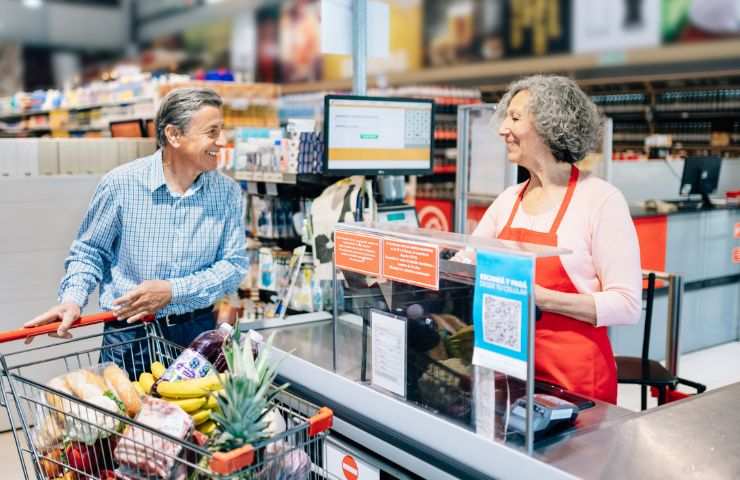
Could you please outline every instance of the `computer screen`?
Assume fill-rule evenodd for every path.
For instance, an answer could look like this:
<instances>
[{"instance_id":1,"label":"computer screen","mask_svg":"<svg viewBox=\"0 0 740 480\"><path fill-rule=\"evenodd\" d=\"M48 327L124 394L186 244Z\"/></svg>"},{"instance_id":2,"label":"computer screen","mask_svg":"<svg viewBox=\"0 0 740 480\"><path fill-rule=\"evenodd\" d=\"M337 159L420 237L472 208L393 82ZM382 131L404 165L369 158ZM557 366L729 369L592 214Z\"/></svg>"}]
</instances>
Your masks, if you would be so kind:
<instances>
[{"instance_id":1,"label":"computer screen","mask_svg":"<svg viewBox=\"0 0 740 480\"><path fill-rule=\"evenodd\" d=\"M129 120L131 121L111 122L110 125L111 136L118 138L139 138L144 137L144 129L141 120Z\"/></svg>"},{"instance_id":2,"label":"computer screen","mask_svg":"<svg viewBox=\"0 0 740 480\"><path fill-rule=\"evenodd\" d=\"M402 174L415 175L431 173L434 123L434 105L432 100L397 98L365 97L340 95L329 95L325 97L324 173L339 175L391 175Z\"/></svg>"},{"instance_id":3,"label":"computer screen","mask_svg":"<svg viewBox=\"0 0 740 480\"><path fill-rule=\"evenodd\" d=\"M719 176L721 165L721 158L718 156L698 156L694 157L687 157L685 161L681 180L680 191L681 195L700 194L705 197L717 190L719 181Z\"/></svg>"}]
</instances>

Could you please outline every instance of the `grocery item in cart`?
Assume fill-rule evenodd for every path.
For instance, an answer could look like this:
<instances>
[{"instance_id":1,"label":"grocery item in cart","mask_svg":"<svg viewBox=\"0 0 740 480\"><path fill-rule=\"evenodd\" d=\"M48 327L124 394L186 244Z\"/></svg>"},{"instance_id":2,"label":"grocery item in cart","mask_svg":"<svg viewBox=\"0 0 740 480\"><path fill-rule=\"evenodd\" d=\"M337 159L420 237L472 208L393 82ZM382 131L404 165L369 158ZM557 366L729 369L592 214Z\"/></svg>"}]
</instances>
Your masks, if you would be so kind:
<instances>
[{"instance_id":1,"label":"grocery item in cart","mask_svg":"<svg viewBox=\"0 0 740 480\"><path fill-rule=\"evenodd\" d=\"M134 411L139 400L138 395L133 398L127 396L128 407L119 397L115 387L111 386L100 373L108 370L109 377L113 378L117 376L115 369L121 370L113 364L105 364L95 369L81 369L53 379L47 385L52 391L44 392L40 407L39 418L44 418L35 430L34 439L38 448L47 448L53 446L64 437L67 441L78 442L91 445L100 439L106 438L116 432L120 424L117 418L104 412L126 415L128 410ZM103 411L98 411L79 402L71 401L56 393L59 392L84 401ZM122 391L126 391L126 387L120 380L116 382Z\"/></svg>"},{"instance_id":2,"label":"grocery item in cart","mask_svg":"<svg viewBox=\"0 0 740 480\"><path fill-rule=\"evenodd\" d=\"M128 375L120 368L116 364L111 364L103 369L103 375L106 382L112 389L125 406L127 415L132 418L136 416L141 409L141 399L133 384L129 379Z\"/></svg>"},{"instance_id":3,"label":"grocery item in cart","mask_svg":"<svg viewBox=\"0 0 740 480\"><path fill-rule=\"evenodd\" d=\"M302 480L308 479L311 471L312 463L308 455L301 449L296 449L284 441L281 441L269 444L266 448L265 455L267 459L265 467L259 474L257 478L261 480ZM268 460L271 458L275 460Z\"/></svg>"},{"instance_id":4,"label":"grocery item in cart","mask_svg":"<svg viewBox=\"0 0 740 480\"><path fill-rule=\"evenodd\" d=\"M114 457L120 464L147 476L157 476L161 478L170 478L177 459L182 451L182 445L133 425L127 427L115 450ZM144 397L141 411L136 418L137 422L154 430L182 440L188 438L193 427L193 422L190 416L179 407L163 400L150 397Z\"/></svg>"},{"instance_id":5,"label":"grocery item in cart","mask_svg":"<svg viewBox=\"0 0 740 480\"><path fill-rule=\"evenodd\" d=\"M156 391L156 384L165 381L172 381L204 377L211 373L214 368L221 372L225 371L226 365L222 348L224 341L233 331L233 327L227 323L221 323L217 329L204 332L197 336L160 377L155 384L153 391Z\"/></svg>"}]
</instances>

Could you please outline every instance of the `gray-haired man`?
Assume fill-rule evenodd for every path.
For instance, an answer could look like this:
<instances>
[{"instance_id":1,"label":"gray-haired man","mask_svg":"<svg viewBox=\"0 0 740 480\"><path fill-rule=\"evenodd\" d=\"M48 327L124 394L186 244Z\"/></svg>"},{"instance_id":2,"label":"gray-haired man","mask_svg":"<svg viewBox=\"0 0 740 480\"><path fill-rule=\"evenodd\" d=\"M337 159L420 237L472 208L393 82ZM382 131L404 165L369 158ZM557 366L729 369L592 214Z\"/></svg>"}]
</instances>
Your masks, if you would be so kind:
<instances>
[{"instance_id":1,"label":"gray-haired man","mask_svg":"<svg viewBox=\"0 0 740 480\"><path fill-rule=\"evenodd\" d=\"M80 315L90 293L100 284L100 307L114 311L119 321L106 324L102 358L126 367L132 376L149 366L145 342L127 342L143 335L143 329L124 331L117 330L155 314L167 339L186 346L200 333L214 327L213 303L225 294L236 290L247 269L241 191L235 182L216 172L218 152L225 145L221 98L210 89L179 89L171 92L162 101L155 121L159 148L156 153L117 168L105 175L97 188L65 264L66 274L59 287L59 304L25 325L29 327L62 320L56 335L69 338L68 328Z\"/></svg>"}]
</instances>

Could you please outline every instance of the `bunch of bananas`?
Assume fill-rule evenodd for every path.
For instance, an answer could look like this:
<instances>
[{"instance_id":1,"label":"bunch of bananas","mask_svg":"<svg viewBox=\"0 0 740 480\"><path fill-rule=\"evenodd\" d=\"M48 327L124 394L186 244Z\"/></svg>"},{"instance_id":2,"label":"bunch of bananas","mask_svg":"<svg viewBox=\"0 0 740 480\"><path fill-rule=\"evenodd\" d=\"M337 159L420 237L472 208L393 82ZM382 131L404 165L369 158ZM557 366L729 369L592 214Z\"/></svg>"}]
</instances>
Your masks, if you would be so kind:
<instances>
[{"instance_id":1,"label":"bunch of bananas","mask_svg":"<svg viewBox=\"0 0 740 480\"><path fill-rule=\"evenodd\" d=\"M217 425L211 418L211 411L218 411L218 405L216 397L222 389L221 380L218 375L209 375L205 377L189 380L163 381L157 384L156 393L164 400L179 406L186 412L190 414L197 429L208 436L215 431ZM153 394L152 389L155 383L164 373L166 369L161 362L153 362L150 368L151 372L143 372L134 386L140 394L145 395Z\"/></svg>"}]
</instances>

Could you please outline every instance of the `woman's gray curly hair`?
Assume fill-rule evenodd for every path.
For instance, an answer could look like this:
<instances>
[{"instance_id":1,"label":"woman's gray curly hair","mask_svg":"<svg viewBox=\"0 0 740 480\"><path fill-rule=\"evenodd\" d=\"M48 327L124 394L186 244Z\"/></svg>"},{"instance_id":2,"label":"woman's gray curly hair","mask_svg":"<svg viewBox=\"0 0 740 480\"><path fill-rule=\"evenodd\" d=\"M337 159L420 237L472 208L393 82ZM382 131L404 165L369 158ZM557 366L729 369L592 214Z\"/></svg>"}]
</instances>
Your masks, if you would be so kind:
<instances>
[{"instance_id":1,"label":"woman's gray curly hair","mask_svg":"<svg viewBox=\"0 0 740 480\"><path fill-rule=\"evenodd\" d=\"M500 121L504 118L512 98L521 91L525 90L529 92L528 109L532 114L536 131L550 149L557 160L573 163L584 158L587 153L594 150L600 144L602 119L595 104L569 77L557 76L533 75L514 82L510 85L508 90L499 102L497 109L497 116Z\"/></svg>"}]
</instances>

